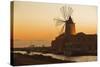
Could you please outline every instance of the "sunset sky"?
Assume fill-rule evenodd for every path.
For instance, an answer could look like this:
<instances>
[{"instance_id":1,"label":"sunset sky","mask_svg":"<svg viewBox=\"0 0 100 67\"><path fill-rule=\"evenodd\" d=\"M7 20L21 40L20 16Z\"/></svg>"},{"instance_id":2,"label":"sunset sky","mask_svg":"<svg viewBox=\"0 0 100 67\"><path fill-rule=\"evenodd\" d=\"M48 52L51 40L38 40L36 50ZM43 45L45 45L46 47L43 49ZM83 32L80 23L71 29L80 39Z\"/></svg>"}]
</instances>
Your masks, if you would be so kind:
<instances>
[{"instance_id":1,"label":"sunset sky","mask_svg":"<svg viewBox=\"0 0 100 67\"><path fill-rule=\"evenodd\" d=\"M65 5L63 4L55 4L45 3L41 3L27 2L15 1L14 4L14 40L18 39L23 40L50 40L50 41L54 39L55 39L55 37L59 35L59 32L61 28L61 25L60 27L56 27L55 22L53 19L59 17L61 18L62 16L60 10L61 7ZM72 17L76 27L76 31L77 33L79 32L83 32L87 34L96 34L97 32L96 26L97 24L97 8L96 6L92 6L78 5L69 5L73 10Z\"/></svg>"}]
</instances>

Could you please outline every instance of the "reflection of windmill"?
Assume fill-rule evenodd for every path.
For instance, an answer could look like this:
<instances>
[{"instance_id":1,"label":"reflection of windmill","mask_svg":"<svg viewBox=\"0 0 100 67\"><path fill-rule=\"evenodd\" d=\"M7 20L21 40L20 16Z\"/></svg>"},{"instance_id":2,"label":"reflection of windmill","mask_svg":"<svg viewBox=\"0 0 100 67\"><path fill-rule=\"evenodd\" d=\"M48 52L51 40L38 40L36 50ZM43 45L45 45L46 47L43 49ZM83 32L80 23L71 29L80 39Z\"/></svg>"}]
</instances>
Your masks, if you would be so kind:
<instances>
[{"instance_id":1,"label":"reflection of windmill","mask_svg":"<svg viewBox=\"0 0 100 67\"><path fill-rule=\"evenodd\" d=\"M75 23L73 23L73 21L71 17L71 15L73 11L74 10L70 7L69 7L64 6L60 8L62 15L63 19L58 18L54 19L56 20L56 24L57 26L60 25L64 24L61 30L61 33L64 29L65 27L65 33L68 34L75 34Z\"/></svg>"}]
</instances>

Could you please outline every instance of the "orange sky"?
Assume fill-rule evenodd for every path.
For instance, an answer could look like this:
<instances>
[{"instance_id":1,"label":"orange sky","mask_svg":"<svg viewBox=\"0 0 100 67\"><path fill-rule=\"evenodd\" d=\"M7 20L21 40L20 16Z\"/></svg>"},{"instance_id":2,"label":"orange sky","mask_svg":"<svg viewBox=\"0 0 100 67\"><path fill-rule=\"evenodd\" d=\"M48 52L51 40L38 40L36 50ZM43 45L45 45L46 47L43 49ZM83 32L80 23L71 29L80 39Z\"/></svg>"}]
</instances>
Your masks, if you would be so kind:
<instances>
[{"instance_id":1,"label":"orange sky","mask_svg":"<svg viewBox=\"0 0 100 67\"><path fill-rule=\"evenodd\" d=\"M59 36L59 32L61 28L60 27L56 27L55 24L54 20L53 19L57 17L62 17L61 13L59 9L60 8L64 5L62 4L57 4L41 3L27 2L15 1L14 4L14 39L27 40L53 40L58 34ZM76 30L77 34L79 32L83 32L89 34L95 34L97 31L96 27L97 21L97 7L95 6L87 6L83 5L85 6L79 5L69 5L73 8L73 12L72 16L73 20L76 25Z\"/></svg>"}]
</instances>

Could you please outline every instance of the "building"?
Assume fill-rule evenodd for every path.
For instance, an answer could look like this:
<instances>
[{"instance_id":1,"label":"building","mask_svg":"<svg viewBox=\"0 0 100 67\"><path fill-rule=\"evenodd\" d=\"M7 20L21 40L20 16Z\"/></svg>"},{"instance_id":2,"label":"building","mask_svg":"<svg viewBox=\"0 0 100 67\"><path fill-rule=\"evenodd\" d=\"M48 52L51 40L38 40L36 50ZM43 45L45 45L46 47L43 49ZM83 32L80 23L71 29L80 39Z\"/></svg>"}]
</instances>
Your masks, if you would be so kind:
<instances>
[{"instance_id":1,"label":"building","mask_svg":"<svg viewBox=\"0 0 100 67\"><path fill-rule=\"evenodd\" d=\"M83 32L78 33L76 34L75 26L75 22L74 24L71 17L70 16L68 21L66 21L65 26L65 32L61 34L57 37L56 36L55 40L53 40L51 44L52 46L53 52L56 53L68 55L88 55L86 54L92 55L96 55L97 53L97 35L95 34L88 34L88 35L83 33Z\"/></svg>"},{"instance_id":2,"label":"building","mask_svg":"<svg viewBox=\"0 0 100 67\"><path fill-rule=\"evenodd\" d=\"M75 53L80 54L96 54L97 52L97 35L88 35L81 33L79 33L75 35L67 35L63 34L59 36L54 40L52 42L52 47L55 53L66 54L66 55L77 54Z\"/></svg>"}]
</instances>

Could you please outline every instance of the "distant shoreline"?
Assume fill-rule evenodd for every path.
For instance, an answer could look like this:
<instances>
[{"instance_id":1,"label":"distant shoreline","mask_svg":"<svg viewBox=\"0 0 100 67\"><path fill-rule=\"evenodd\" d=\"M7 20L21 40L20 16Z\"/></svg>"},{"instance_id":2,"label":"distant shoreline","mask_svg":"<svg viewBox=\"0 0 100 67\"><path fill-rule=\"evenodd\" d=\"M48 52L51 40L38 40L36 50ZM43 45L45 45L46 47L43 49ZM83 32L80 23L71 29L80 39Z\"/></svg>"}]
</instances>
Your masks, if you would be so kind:
<instances>
[{"instance_id":1,"label":"distant shoreline","mask_svg":"<svg viewBox=\"0 0 100 67\"><path fill-rule=\"evenodd\" d=\"M58 55L65 55L62 53L57 53L53 52L51 48L50 47L42 48L38 47L40 48L36 47L38 48L13 48L13 51L19 51L32 52L40 52L45 54L46 53L50 53ZM97 52L93 53L95 52L88 53L87 51L87 53L77 52L73 52L72 55L68 55L71 56L97 56ZM48 48L50 50L47 50ZM69 56L67 55L66 55L64 56ZM44 50L45 48L46 50ZM40 49L42 50L39 50Z\"/></svg>"}]
</instances>

